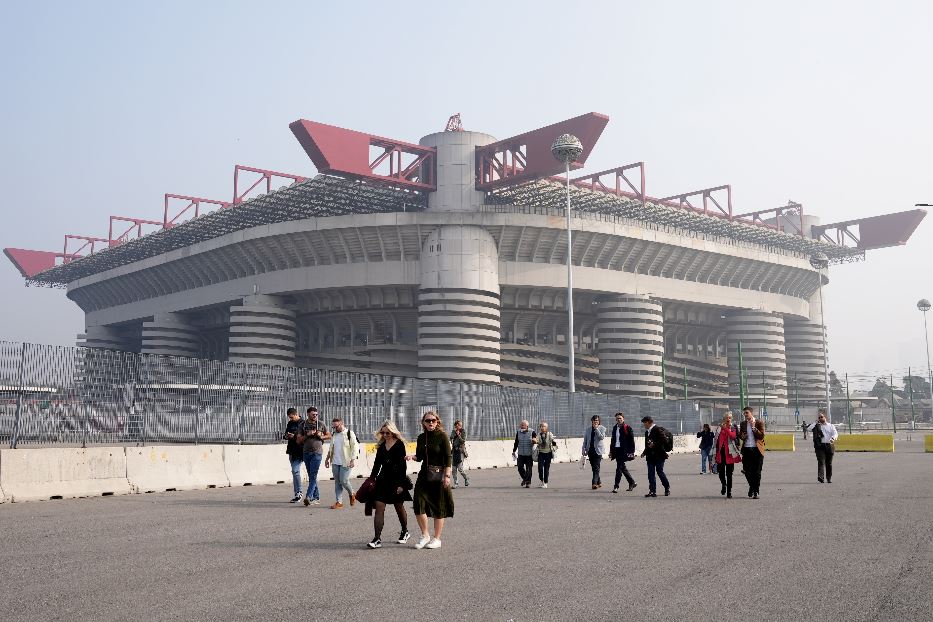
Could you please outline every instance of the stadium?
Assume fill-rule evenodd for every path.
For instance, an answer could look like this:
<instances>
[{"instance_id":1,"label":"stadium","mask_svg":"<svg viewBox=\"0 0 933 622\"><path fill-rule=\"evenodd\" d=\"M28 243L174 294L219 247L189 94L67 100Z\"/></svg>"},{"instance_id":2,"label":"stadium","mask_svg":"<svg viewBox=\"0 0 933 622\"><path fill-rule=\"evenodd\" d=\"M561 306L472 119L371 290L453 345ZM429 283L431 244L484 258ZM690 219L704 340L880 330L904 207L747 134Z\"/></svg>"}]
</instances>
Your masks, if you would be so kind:
<instances>
[{"instance_id":1,"label":"stadium","mask_svg":"<svg viewBox=\"0 0 933 622\"><path fill-rule=\"evenodd\" d=\"M4 250L29 285L62 287L85 314L86 329L78 344L90 348L241 363L557 390L568 389L568 343L573 343L576 391L655 398L673 395L732 401L742 388L765 395L769 404L818 404L825 392L825 328L821 317L820 290L828 275L811 260L822 257L826 265L864 260L866 251L905 244L926 213L916 210L827 224L795 202L763 209L734 210L728 184L689 192L648 194L644 162L629 164L564 180L564 164L551 155L552 142L564 133L578 136L584 150L571 168L582 168L609 120L604 114L590 113L501 140L484 133L463 130L455 114L444 131L427 135L415 144L301 119L289 125L318 172L292 174L236 165L230 200L166 193L161 217L111 217L107 236L65 235L63 251ZM570 192L574 296L568 301L566 207ZM575 321L569 335L568 306L572 304Z\"/></svg>"}]
</instances>

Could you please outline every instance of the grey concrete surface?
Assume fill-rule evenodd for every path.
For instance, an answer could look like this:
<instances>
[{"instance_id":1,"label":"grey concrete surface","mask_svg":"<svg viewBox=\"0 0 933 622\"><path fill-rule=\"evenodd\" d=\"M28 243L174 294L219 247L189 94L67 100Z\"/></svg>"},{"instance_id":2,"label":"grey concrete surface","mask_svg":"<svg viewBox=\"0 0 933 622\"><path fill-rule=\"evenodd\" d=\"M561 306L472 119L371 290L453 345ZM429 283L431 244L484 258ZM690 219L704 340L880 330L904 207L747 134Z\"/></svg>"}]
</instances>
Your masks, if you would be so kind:
<instances>
[{"instance_id":1,"label":"grey concrete surface","mask_svg":"<svg viewBox=\"0 0 933 622\"><path fill-rule=\"evenodd\" d=\"M0 505L0 620L103 620L527 620L930 620L933 609L933 456L916 443L900 445L896 454L837 454L833 484L817 484L813 451L767 454L760 501L748 499L738 470L734 500L721 498L717 477L699 474L697 455L674 456L668 464L673 496L648 500L644 461L635 461L636 492L610 495L613 462L604 461L602 490L589 490L589 473L574 465L555 465L549 490L521 489L514 469L473 471L470 487L455 490L456 516L448 521L442 549L419 551L390 542L375 552L363 547L371 537L371 522L359 507L337 511L289 505L289 486L254 487ZM389 515L384 536L390 539L399 531L394 515ZM331 499L332 486L324 485L324 499Z\"/></svg>"}]
</instances>

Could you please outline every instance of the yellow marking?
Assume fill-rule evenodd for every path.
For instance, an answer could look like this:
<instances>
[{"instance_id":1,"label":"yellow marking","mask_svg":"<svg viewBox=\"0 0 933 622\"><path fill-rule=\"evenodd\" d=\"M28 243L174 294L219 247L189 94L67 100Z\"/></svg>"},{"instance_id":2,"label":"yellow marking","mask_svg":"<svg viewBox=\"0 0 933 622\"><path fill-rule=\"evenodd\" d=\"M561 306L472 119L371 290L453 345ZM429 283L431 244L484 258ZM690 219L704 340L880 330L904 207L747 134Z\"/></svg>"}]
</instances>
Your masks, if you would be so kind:
<instances>
[{"instance_id":1,"label":"yellow marking","mask_svg":"<svg viewBox=\"0 0 933 622\"><path fill-rule=\"evenodd\" d=\"M876 452L894 452L894 434L859 434L857 435L840 435L835 444L836 451L853 451Z\"/></svg>"}]
</instances>

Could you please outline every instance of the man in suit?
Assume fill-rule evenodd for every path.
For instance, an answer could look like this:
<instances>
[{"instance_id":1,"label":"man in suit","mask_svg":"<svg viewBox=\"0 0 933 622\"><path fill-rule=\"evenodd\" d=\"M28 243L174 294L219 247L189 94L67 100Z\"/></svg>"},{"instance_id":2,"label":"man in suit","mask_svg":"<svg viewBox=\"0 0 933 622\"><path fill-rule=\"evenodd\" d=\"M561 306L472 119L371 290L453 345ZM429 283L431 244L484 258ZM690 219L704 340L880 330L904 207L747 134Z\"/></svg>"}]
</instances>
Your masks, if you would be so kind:
<instances>
[{"instance_id":1,"label":"man in suit","mask_svg":"<svg viewBox=\"0 0 933 622\"><path fill-rule=\"evenodd\" d=\"M755 499L759 499L759 489L764 456L764 447L765 427L763 421L755 419L753 407L748 406L743 409L744 421L739 426L739 437L744 467L744 473L749 486L748 497Z\"/></svg>"},{"instance_id":2,"label":"man in suit","mask_svg":"<svg viewBox=\"0 0 933 622\"><path fill-rule=\"evenodd\" d=\"M627 491L633 490L637 485L627 468L627 462L635 458L635 442L633 430L624 420L624 413L619 412L615 414L616 424L613 428L609 452L609 460L616 460L616 472L613 493L618 493L619 485L623 475L628 483Z\"/></svg>"},{"instance_id":3,"label":"man in suit","mask_svg":"<svg viewBox=\"0 0 933 622\"><path fill-rule=\"evenodd\" d=\"M824 472L826 482L831 483L833 473L832 464L834 453L834 444L838 437L838 432L835 426L831 423L827 421L824 409L820 408L818 411L818 419L816 423L810 425L810 429L813 433L813 441L816 455L818 462L818 482L824 483Z\"/></svg>"},{"instance_id":4,"label":"man in suit","mask_svg":"<svg viewBox=\"0 0 933 622\"><path fill-rule=\"evenodd\" d=\"M664 487L664 496L670 496L669 482L664 472L664 464L668 456L665 450L665 433L661 427L654 424L652 416L645 416L641 420L646 430L645 441L645 449L641 456L646 458L648 469L649 491L644 497L657 497L656 490L656 475Z\"/></svg>"}]
</instances>

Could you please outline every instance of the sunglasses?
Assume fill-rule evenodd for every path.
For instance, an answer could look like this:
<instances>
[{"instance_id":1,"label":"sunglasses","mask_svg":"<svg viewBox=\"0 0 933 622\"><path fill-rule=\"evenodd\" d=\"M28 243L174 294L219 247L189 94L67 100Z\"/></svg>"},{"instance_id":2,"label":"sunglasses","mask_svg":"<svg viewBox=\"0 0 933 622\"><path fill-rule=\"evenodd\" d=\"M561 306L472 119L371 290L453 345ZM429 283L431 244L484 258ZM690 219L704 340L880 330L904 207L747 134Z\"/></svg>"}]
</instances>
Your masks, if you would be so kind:
<instances>
[{"instance_id":1,"label":"sunglasses","mask_svg":"<svg viewBox=\"0 0 933 622\"><path fill-rule=\"evenodd\" d=\"M428 424L437 422L437 419L433 419L424 419L423 422L424 423Z\"/></svg>"}]
</instances>

